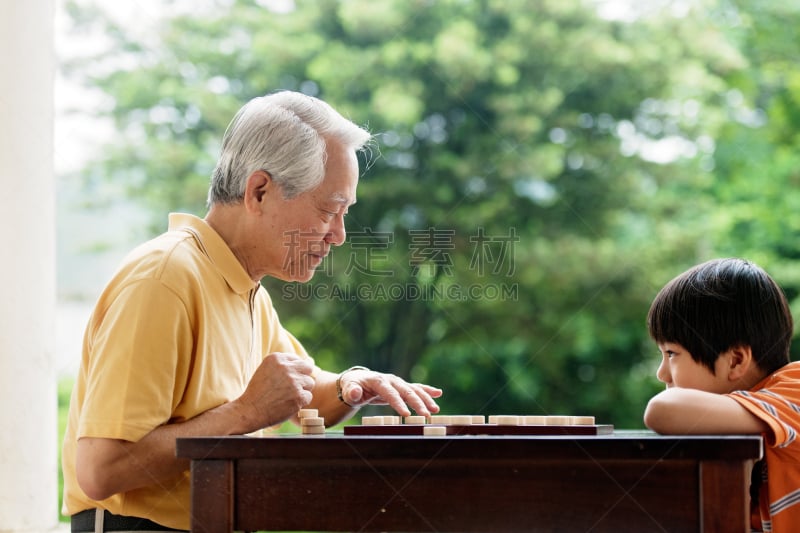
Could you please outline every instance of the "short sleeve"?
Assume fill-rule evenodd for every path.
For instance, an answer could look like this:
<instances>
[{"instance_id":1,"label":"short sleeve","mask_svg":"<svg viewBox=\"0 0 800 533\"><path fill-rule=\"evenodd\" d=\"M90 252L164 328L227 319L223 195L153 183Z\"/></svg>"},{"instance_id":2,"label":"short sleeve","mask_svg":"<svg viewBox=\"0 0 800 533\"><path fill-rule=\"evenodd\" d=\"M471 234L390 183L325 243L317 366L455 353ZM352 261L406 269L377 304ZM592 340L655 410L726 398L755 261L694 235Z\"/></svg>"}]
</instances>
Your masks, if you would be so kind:
<instances>
[{"instance_id":1,"label":"short sleeve","mask_svg":"<svg viewBox=\"0 0 800 533\"><path fill-rule=\"evenodd\" d=\"M136 441L156 427L168 422L185 384L191 362L190 321L184 304L176 294L157 280L143 280L134 282L122 289L105 312L94 333L87 373L87 394L78 429L78 436L114 438Z\"/></svg>"}]
</instances>

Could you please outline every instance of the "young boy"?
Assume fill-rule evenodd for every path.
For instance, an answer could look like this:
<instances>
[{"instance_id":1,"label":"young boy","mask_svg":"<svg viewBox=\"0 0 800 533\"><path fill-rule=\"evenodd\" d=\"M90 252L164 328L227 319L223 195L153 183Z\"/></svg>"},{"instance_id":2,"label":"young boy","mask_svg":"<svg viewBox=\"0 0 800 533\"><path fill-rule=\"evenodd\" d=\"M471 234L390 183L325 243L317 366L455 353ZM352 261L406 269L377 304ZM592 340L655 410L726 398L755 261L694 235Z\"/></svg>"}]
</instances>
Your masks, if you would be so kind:
<instances>
[{"instance_id":1,"label":"young boy","mask_svg":"<svg viewBox=\"0 0 800 533\"><path fill-rule=\"evenodd\" d=\"M768 274L752 263L739 259L717 259L698 265L669 282L657 295L650 308L647 321L650 334L663 356L656 375L668 387L649 401L644 416L645 425L659 433L678 434L763 434L765 438L765 460L755 464L753 478L758 490L753 502L753 523L757 528L778 533L800 530L800 419L800 362L790 362L789 350L793 329L792 317L784 293Z\"/></svg>"}]
</instances>

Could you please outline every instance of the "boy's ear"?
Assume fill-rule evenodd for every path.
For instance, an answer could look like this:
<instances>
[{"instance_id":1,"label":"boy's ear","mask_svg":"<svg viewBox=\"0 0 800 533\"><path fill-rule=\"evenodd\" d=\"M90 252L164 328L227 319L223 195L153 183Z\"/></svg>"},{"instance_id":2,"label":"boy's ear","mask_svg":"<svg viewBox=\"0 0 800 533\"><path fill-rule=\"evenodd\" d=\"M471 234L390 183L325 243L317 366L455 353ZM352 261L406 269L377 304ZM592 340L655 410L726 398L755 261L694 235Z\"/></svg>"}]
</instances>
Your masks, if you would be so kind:
<instances>
[{"instance_id":1,"label":"boy's ear","mask_svg":"<svg viewBox=\"0 0 800 533\"><path fill-rule=\"evenodd\" d=\"M270 187L275 185L269 173L260 170L254 172L247 178L244 196L244 203L245 207L248 211L253 210L261 211L261 204Z\"/></svg>"},{"instance_id":2,"label":"boy's ear","mask_svg":"<svg viewBox=\"0 0 800 533\"><path fill-rule=\"evenodd\" d=\"M748 344L744 346L737 346L730 349L728 353L729 355L729 372L728 376L730 380L737 380L745 378L747 374L755 363L753 359L752 350Z\"/></svg>"}]
</instances>

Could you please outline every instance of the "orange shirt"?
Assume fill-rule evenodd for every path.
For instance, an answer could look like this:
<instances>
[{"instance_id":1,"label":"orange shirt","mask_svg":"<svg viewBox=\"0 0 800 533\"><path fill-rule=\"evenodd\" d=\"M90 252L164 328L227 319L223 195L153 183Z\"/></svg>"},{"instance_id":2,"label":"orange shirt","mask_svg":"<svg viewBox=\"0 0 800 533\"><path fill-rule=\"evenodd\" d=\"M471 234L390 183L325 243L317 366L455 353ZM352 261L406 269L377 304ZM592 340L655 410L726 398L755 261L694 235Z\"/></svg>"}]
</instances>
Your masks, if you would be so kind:
<instances>
[{"instance_id":1,"label":"orange shirt","mask_svg":"<svg viewBox=\"0 0 800 533\"><path fill-rule=\"evenodd\" d=\"M765 467L762 473L762 482L759 493L759 512L763 531L777 533L797 532L800 525L800 441L797 436L800 431L800 362L793 362L783 367L763 380L749 391L737 391L728 394L749 411L767 423L771 431L765 434Z\"/></svg>"}]
</instances>

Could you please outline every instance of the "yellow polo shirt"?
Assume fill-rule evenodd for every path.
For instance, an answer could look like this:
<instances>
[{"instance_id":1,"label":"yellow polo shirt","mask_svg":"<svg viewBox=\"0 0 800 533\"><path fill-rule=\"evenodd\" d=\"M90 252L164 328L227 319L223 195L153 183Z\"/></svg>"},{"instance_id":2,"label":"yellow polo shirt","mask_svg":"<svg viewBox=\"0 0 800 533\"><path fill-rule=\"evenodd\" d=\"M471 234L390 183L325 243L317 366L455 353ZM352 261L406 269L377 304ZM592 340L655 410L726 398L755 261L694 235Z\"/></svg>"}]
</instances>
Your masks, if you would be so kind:
<instances>
[{"instance_id":1,"label":"yellow polo shirt","mask_svg":"<svg viewBox=\"0 0 800 533\"><path fill-rule=\"evenodd\" d=\"M76 444L80 437L97 437L136 441L160 425L184 421L240 396L263 357L273 351L290 352L309 357L299 342L282 327L266 290L252 280L221 237L200 218L184 214L169 215L169 231L131 251L98 300L84 336L81 364L72 395L62 455L64 478L64 513L70 515L89 508L102 507L116 514L143 517L175 529L190 529L190 488L188 471L168 482L120 494L99 502L89 499L77 485L75 469Z\"/></svg>"}]
</instances>

